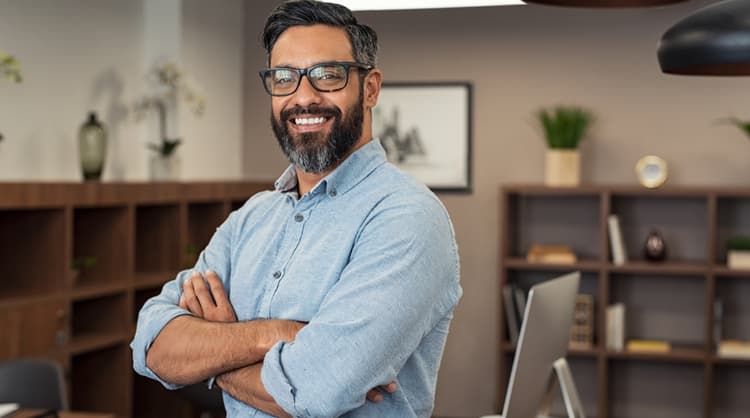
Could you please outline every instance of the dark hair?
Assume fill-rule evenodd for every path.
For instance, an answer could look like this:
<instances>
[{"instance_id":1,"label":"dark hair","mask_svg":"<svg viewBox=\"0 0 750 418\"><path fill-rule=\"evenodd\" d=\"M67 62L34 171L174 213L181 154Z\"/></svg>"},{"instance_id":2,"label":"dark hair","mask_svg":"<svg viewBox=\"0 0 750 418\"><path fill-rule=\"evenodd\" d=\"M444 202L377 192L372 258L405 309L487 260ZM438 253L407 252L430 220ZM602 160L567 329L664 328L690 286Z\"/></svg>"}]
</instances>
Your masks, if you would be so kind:
<instances>
[{"instance_id":1,"label":"dark hair","mask_svg":"<svg viewBox=\"0 0 750 418\"><path fill-rule=\"evenodd\" d=\"M319 24L342 28L346 31L352 48L352 54L355 61L376 67L378 45L376 32L367 25L359 24L356 18L349 9L341 5L337 4L311 0L295 0L286 2L280 5L269 15L264 28L262 38L267 57L267 62L270 66L271 52L280 35L287 29L294 26L309 26Z\"/></svg>"}]
</instances>

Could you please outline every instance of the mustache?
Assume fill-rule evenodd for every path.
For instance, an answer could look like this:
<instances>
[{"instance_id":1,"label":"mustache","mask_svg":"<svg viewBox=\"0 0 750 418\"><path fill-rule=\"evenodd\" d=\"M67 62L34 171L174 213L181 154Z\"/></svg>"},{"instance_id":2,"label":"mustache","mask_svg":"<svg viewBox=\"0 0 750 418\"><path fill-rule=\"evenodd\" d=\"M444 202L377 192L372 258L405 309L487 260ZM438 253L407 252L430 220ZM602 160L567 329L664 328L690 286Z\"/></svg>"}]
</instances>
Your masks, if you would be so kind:
<instances>
[{"instance_id":1,"label":"mustache","mask_svg":"<svg viewBox=\"0 0 750 418\"><path fill-rule=\"evenodd\" d=\"M331 118L340 118L341 114L340 108L332 107L326 107L315 105L305 107L297 106L290 109L283 110L280 114L280 121L287 121L295 116L309 114L313 114Z\"/></svg>"}]
</instances>

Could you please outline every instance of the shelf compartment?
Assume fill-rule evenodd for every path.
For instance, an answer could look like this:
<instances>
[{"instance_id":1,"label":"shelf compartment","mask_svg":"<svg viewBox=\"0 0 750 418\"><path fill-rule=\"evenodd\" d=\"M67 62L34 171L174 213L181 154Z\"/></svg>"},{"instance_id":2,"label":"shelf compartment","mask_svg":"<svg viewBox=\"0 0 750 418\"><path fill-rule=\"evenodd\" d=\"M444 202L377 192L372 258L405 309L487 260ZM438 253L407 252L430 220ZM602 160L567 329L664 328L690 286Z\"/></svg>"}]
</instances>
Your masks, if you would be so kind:
<instances>
[{"instance_id":1,"label":"shelf compartment","mask_svg":"<svg viewBox=\"0 0 750 418\"><path fill-rule=\"evenodd\" d=\"M611 199L611 212L619 217L620 225L628 259L635 261L643 260L643 249L646 238L653 229L659 231L663 237L666 247L666 260L670 262L693 262L706 264L708 252L708 199L704 196L673 196L667 197L640 195L613 195Z\"/></svg>"},{"instance_id":2,"label":"shelf compartment","mask_svg":"<svg viewBox=\"0 0 750 418\"><path fill-rule=\"evenodd\" d=\"M5 264L3 278L0 282L0 301L23 297L46 294L67 289L66 276L68 262L66 252L67 245L66 214L65 209L36 209L34 210L0 210L0 251L9 262Z\"/></svg>"},{"instance_id":3,"label":"shelf compartment","mask_svg":"<svg viewBox=\"0 0 750 418\"><path fill-rule=\"evenodd\" d=\"M705 279L692 276L661 276L641 274L636 275L618 273L610 275L610 297L609 304L620 302L625 303L625 339L666 340L674 346L706 346L705 294L707 285Z\"/></svg>"},{"instance_id":4,"label":"shelf compartment","mask_svg":"<svg viewBox=\"0 0 750 418\"><path fill-rule=\"evenodd\" d=\"M648 417L671 418L702 418L704 399L704 365L651 362L646 363L609 361L609 417L616 418Z\"/></svg>"},{"instance_id":5,"label":"shelf compartment","mask_svg":"<svg viewBox=\"0 0 750 418\"><path fill-rule=\"evenodd\" d=\"M601 202L599 195L542 195L508 194L506 204L506 218L515 220L502 226L508 229L505 255L510 258L525 258L527 251L533 244L556 245L568 245L580 260L601 259L601 236L600 232Z\"/></svg>"},{"instance_id":6,"label":"shelf compartment","mask_svg":"<svg viewBox=\"0 0 750 418\"><path fill-rule=\"evenodd\" d=\"M72 267L74 271L74 288L83 287L101 283L124 282L130 273L131 264L129 255L130 251L131 230L129 213L127 207L96 207L94 208L76 208L73 212L74 230Z\"/></svg>"},{"instance_id":7,"label":"shelf compartment","mask_svg":"<svg viewBox=\"0 0 750 418\"><path fill-rule=\"evenodd\" d=\"M127 298L125 292L108 296L76 301L72 306L71 334L73 345L85 346L84 341L98 341L99 337L109 337L114 334L121 335L128 333L131 325L128 319L127 308Z\"/></svg>"},{"instance_id":8,"label":"shelf compartment","mask_svg":"<svg viewBox=\"0 0 750 418\"><path fill-rule=\"evenodd\" d=\"M172 205L136 206L135 269L136 274L145 273L163 272L168 271L174 274L182 267L182 256L180 246L180 214L179 205Z\"/></svg>"},{"instance_id":9,"label":"shelf compartment","mask_svg":"<svg viewBox=\"0 0 750 418\"><path fill-rule=\"evenodd\" d=\"M136 290L157 288L161 288L166 283L176 277L176 272L170 271L163 271L165 272L142 273L136 274L135 279L134 287Z\"/></svg>"},{"instance_id":10,"label":"shelf compartment","mask_svg":"<svg viewBox=\"0 0 750 418\"><path fill-rule=\"evenodd\" d=\"M596 359L581 357L572 357L569 355L567 359L580 400L586 417L594 417L598 415L598 403L600 388L598 376L598 369ZM556 417L563 417L567 416L565 407L558 388L551 410L551 416Z\"/></svg>"},{"instance_id":11,"label":"shelf compartment","mask_svg":"<svg viewBox=\"0 0 750 418\"><path fill-rule=\"evenodd\" d=\"M188 268L193 267L199 254L208 244L217 229L226 218L224 202L204 202L202 203L192 203L188 205L188 241L184 256L185 257L183 267Z\"/></svg>"},{"instance_id":12,"label":"shelf compartment","mask_svg":"<svg viewBox=\"0 0 750 418\"><path fill-rule=\"evenodd\" d=\"M71 360L71 378L72 386L71 390L72 410L111 413L121 417L131 416L131 407L129 398L123 394L128 393L132 378L130 373L122 373L121 370L130 370L130 350L125 343L108 348L73 356Z\"/></svg>"},{"instance_id":13,"label":"shelf compartment","mask_svg":"<svg viewBox=\"0 0 750 418\"><path fill-rule=\"evenodd\" d=\"M750 397L747 396L747 388L750 387L750 362L747 362L745 367L738 367L734 364L730 365L720 365L714 368L714 383L712 388L713 404L713 409L710 414L714 418L746 418L750 409Z\"/></svg>"},{"instance_id":14,"label":"shelf compartment","mask_svg":"<svg viewBox=\"0 0 750 418\"><path fill-rule=\"evenodd\" d=\"M734 197L724 196L717 199L716 240L716 245L713 251L715 263L726 266L727 260L727 240L732 237L739 235L750 236L750 200L747 196L743 197Z\"/></svg>"},{"instance_id":15,"label":"shelf compartment","mask_svg":"<svg viewBox=\"0 0 750 418\"><path fill-rule=\"evenodd\" d=\"M30 357L59 357L67 340L66 323L68 315L66 301L61 297L46 297L30 301L16 302L0 305L0 329L2 329L2 336L0 340L0 360L14 358L22 356Z\"/></svg>"},{"instance_id":16,"label":"shelf compartment","mask_svg":"<svg viewBox=\"0 0 750 418\"><path fill-rule=\"evenodd\" d=\"M715 298L722 301L723 312L720 331L721 339L734 339L750 341L750 306L747 301L750 301L750 281L733 280L732 279L716 279Z\"/></svg>"}]
</instances>

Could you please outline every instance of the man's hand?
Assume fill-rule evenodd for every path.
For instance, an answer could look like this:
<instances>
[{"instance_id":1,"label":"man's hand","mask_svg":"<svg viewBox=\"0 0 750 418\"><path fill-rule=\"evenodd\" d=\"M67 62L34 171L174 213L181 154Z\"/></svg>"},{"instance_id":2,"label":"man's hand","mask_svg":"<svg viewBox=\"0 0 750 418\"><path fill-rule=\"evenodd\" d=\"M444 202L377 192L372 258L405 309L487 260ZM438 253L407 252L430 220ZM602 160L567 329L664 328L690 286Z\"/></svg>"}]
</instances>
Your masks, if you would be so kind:
<instances>
[{"instance_id":1,"label":"man's hand","mask_svg":"<svg viewBox=\"0 0 750 418\"><path fill-rule=\"evenodd\" d=\"M371 389L366 395L366 399L371 402L377 403L383 400L383 396L380 390L383 390L389 393L394 393L397 389L397 384L395 381L385 385L380 386L377 388Z\"/></svg>"},{"instance_id":2,"label":"man's hand","mask_svg":"<svg viewBox=\"0 0 750 418\"><path fill-rule=\"evenodd\" d=\"M212 322L236 322L237 318L236 314L231 304L221 281L217 274L211 270L207 270L205 278L197 271L192 273L191 277L183 282L183 295L180 299L179 304L180 308L187 310L199 317Z\"/></svg>"}]
</instances>

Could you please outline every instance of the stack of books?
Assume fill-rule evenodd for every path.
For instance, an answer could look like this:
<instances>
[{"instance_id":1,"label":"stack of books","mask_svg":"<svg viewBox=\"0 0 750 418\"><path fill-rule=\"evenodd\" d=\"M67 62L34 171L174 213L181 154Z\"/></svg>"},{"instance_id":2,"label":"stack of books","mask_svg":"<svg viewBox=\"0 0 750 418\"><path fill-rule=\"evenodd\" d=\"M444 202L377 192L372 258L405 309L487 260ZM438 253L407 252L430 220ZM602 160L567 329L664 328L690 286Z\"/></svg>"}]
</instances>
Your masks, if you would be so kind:
<instances>
[{"instance_id":1,"label":"stack of books","mask_svg":"<svg viewBox=\"0 0 750 418\"><path fill-rule=\"evenodd\" d=\"M634 339L628 341L627 346L628 351L636 352L659 353L668 353L671 349L671 345L669 342L660 340L644 340Z\"/></svg>"},{"instance_id":2,"label":"stack of books","mask_svg":"<svg viewBox=\"0 0 750 418\"><path fill-rule=\"evenodd\" d=\"M549 245L533 244L530 248L527 254L527 261L533 263L564 264L573 264L577 262L577 257L570 247L565 245Z\"/></svg>"},{"instance_id":3,"label":"stack of books","mask_svg":"<svg viewBox=\"0 0 750 418\"><path fill-rule=\"evenodd\" d=\"M746 359L750 358L750 342L743 341L737 340L724 340L719 343L717 353L718 357L729 358L733 358Z\"/></svg>"}]
</instances>

